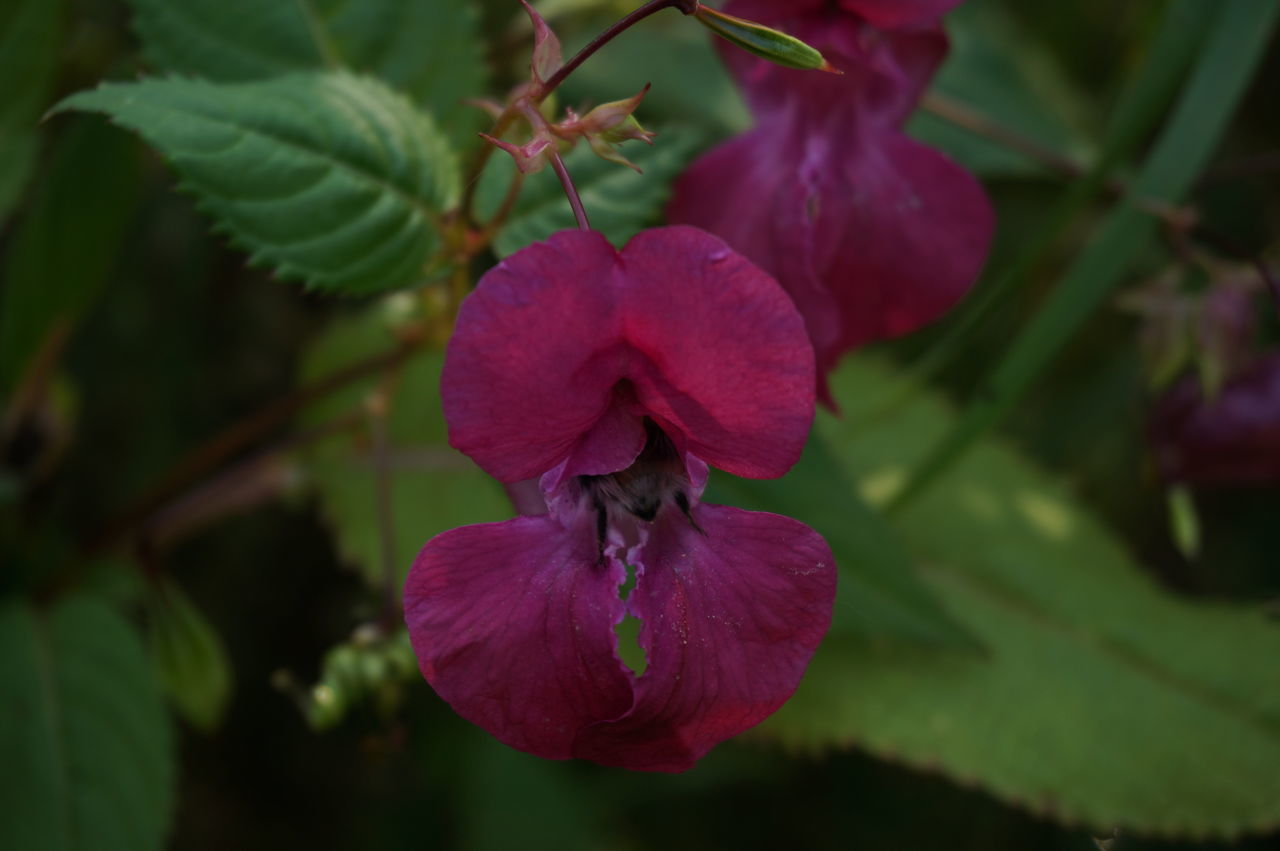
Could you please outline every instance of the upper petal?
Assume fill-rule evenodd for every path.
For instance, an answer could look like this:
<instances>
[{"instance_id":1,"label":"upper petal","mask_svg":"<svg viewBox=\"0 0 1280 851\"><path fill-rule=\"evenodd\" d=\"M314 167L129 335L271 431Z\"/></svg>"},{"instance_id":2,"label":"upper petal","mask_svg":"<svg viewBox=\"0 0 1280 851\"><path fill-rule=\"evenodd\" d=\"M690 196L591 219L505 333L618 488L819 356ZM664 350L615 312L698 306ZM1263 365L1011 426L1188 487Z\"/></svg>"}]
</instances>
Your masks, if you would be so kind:
<instances>
[{"instance_id":1,"label":"upper petal","mask_svg":"<svg viewBox=\"0 0 1280 851\"><path fill-rule=\"evenodd\" d=\"M714 237L692 228L646 230L618 253L599 234L568 230L524 249L485 275L462 309L447 352L441 391L452 443L501 481L512 481L539 475L569 458L569 475L610 472L627 467L645 444L641 416L651 415L682 449L741 476L781 476L799 456L813 413L813 362L800 317L776 281Z\"/></svg>"},{"instance_id":2,"label":"upper petal","mask_svg":"<svg viewBox=\"0 0 1280 851\"><path fill-rule=\"evenodd\" d=\"M461 307L453 336L448 344L440 389L452 446L467 454L494 477L506 483L539 476L560 462L609 408L618 374L619 311L616 293L606 282L617 253L602 235L592 232L564 231L513 254L486 273Z\"/></svg>"},{"instance_id":3,"label":"upper petal","mask_svg":"<svg viewBox=\"0 0 1280 851\"><path fill-rule=\"evenodd\" d=\"M624 613L617 589L626 577L623 568L610 558L600 565L594 528L586 516L578 526L568 529L546 515L458 528L435 537L423 548L409 574L404 593L406 622L422 672L438 693L461 715L511 746L546 758L568 758L581 729L597 721L622 714L632 703L631 675L616 656L614 628Z\"/></svg>"},{"instance_id":4,"label":"upper petal","mask_svg":"<svg viewBox=\"0 0 1280 851\"><path fill-rule=\"evenodd\" d=\"M639 404L687 451L715 467L749 478L782 476L798 459L812 422L814 399L814 363L800 315L776 281L719 239L689 226L647 230L633 239L623 252L626 305L624 324L627 341L639 354L631 374Z\"/></svg>"},{"instance_id":5,"label":"upper petal","mask_svg":"<svg viewBox=\"0 0 1280 851\"><path fill-rule=\"evenodd\" d=\"M714 745L762 721L791 696L830 622L835 590L835 563L829 548L816 532L788 517L699 504L693 512L701 534L678 512L661 513L639 553L639 579L629 601L630 610L643 621L640 637L649 665L637 682L635 706L623 716L583 730L574 746L574 756L639 770L681 771L689 768Z\"/></svg>"}]
</instances>

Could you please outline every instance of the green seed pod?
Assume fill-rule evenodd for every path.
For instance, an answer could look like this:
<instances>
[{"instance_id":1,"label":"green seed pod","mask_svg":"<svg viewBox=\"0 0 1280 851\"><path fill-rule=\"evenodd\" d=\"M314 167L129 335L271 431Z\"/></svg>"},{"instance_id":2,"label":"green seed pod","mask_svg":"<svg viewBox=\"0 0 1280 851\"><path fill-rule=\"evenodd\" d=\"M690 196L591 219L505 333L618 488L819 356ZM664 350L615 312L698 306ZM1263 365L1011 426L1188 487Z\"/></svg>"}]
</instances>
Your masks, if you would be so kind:
<instances>
[{"instance_id":1,"label":"green seed pod","mask_svg":"<svg viewBox=\"0 0 1280 851\"><path fill-rule=\"evenodd\" d=\"M360 672L362 685L366 688L375 688L390 676L391 668L389 661L385 658L383 649L379 648L371 648L362 653L359 659Z\"/></svg>"},{"instance_id":2,"label":"green seed pod","mask_svg":"<svg viewBox=\"0 0 1280 851\"><path fill-rule=\"evenodd\" d=\"M758 56L780 65L803 70L820 70L838 74L842 72L830 65L820 52L799 39L756 23L700 5L694 15L701 23L726 40Z\"/></svg>"},{"instance_id":3,"label":"green seed pod","mask_svg":"<svg viewBox=\"0 0 1280 851\"><path fill-rule=\"evenodd\" d=\"M361 652L349 644L342 644L334 647L326 654L322 668L322 680L331 684L339 693L358 692L363 686L363 673L361 665Z\"/></svg>"},{"instance_id":4,"label":"green seed pod","mask_svg":"<svg viewBox=\"0 0 1280 851\"><path fill-rule=\"evenodd\" d=\"M312 729L318 731L330 729L338 725L345 715L346 703L340 691L335 688L333 684L322 681L311 689L309 702L305 706L306 719Z\"/></svg>"}]
</instances>

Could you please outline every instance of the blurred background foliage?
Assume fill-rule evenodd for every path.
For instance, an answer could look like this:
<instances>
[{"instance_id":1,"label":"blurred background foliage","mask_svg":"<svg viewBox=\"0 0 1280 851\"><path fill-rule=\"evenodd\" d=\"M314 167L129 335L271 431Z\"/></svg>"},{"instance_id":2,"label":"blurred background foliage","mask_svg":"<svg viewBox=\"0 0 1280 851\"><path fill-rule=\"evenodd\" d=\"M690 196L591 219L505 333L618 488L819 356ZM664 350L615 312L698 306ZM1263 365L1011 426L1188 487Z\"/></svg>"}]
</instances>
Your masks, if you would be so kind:
<instances>
[{"instance_id":1,"label":"blurred background foliage","mask_svg":"<svg viewBox=\"0 0 1280 851\"><path fill-rule=\"evenodd\" d=\"M1067 270L1097 244L1109 199L1083 203L1012 289L919 335L856 357L834 382L843 417L822 414L805 461L782 482L714 481L712 497L796 515L828 536L843 568L836 625L795 700L757 731L720 747L693 772L673 778L543 761L506 749L455 716L416 675L390 597L419 546L439 530L510 514L502 490L447 447L437 396L440 280L387 298L345 297L271 280L279 257L254 266L210 226L227 211L188 173L196 197L174 191L180 178L135 136L86 113L36 119L69 94L152 71L243 82L345 58L354 71L371 71L440 119L441 135L467 160L482 116L456 106L461 96L499 96L522 76L528 24L506 0L315 2L324 37L289 40L285 12L267 21L232 0L10 0L0 14L0 434L0 846L7 848L440 848L444 849L971 848L1192 848L1280 848L1267 834L1280 824L1280 568L1272 535L1280 488L1196 492L1201 552L1179 551L1143 437L1148 401L1135 320L1108 295L1001 424L913 501L894 506L910 476ZM987 287L1050 227L1055 207L1104 148L1123 83L1152 63L1151 45L1178 3L968 1L948 20L954 51L911 130L981 175L1000 216ZM562 106L615 100L653 83L640 117L660 134L657 146L631 152L644 177L576 152L569 161L595 223L617 242L660 219L666 184L699 152L751 120L699 26L664 12L599 53L559 94ZM1276 250L1280 53L1272 39L1188 204L1244 258ZM493 250L500 257L573 222L553 178L533 175ZM547 0L539 4L572 49L636 4L601 0ZM1172 229L1125 247L1123 289L1151 280L1185 255L1187 236ZM477 190L481 210L497 209L511 172L496 158ZM1189 65L1217 13L1188 2L1207 23L1158 60ZM1167 101L1112 175L1132 179ZM1016 137L1016 145L957 125L960 106ZM315 389L354 363L360 375L330 394ZM115 112L164 151L170 142Z\"/></svg>"}]
</instances>

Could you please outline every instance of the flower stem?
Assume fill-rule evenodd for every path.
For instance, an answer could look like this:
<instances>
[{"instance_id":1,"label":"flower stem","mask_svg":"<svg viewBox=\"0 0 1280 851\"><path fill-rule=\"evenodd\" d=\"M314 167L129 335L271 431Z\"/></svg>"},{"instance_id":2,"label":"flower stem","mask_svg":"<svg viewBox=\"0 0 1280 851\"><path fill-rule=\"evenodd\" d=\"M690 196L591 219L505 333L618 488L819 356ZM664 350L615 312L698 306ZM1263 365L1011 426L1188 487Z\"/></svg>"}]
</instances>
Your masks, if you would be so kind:
<instances>
[{"instance_id":1,"label":"flower stem","mask_svg":"<svg viewBox=\"0 0 1280 851\"><path fill-rule=\"evenodd\" d=\"M1029 158L1050 171L1069 179L1086 178L1089 171L1076 161L1052 148L1003 125L969 105L936 92L931 92L922 99L922 107L927 111L952 124ZM1227 235L1213 229L1203 222L1192 205L1180 206L1145 197L1133 197L1132 202L1138 209L1159 220L1173 233L1186 233L1229 257L1252 265L1272 295L1280 311L1280 277L1271 271L1264 259ZM1112 198L1123 199L1130 195L1131 186L1122 179L1108 178L1103 184ZM1265 168L1273 161L1264 155L1255 162ZM937 362L937 366L944 366L950 360L948 356ZM920 374L927 375L933 371L931 367Z\"/></svg>"},{"instance_id":2,"label":"flower stem","mask_svg":"<svg viewBox=\"0 0 1280 851\"><path fill-rule=\"evenodd\" d=\"M694 14L699 4L698 0L650 0L643 5L608 27L574 55L543 84L538 91L527 97L538 105L562 84L566 78L602 47L635 24L666 8L676 8L686 15ZM480 175L494 151L494 145L487 144L478 149L476 157L468 171L465 193L460 206L464 217L469 217ZM520 111L519 102L509 105L487 134L499 140L511 127Z\"/></svg>"},{"instance_id":3,"label":"flower stem","mask_svg":"<svg viewBox=\"0 0 1280 851\"><path fill-rule=\"evenodd\" d=\"M559 153L554 151L550 156L552 166L563 187L580 230L589 231L591 227L578 192Z\"/></svg>"},{"instance_id":4,"label":"flower stem","mask_svg":"<svg viewBox=\"0 0 1280 851\"><path fill-rule=\"evenodd\" d=\"M382 386L366 400L376 485L376 506L379 538L382 560L381 582L382 602L381 625L388 634L396 625L400 611L398 595L398 563L393 509L392 482L390 466L390 446L387 424L391 380L396 376L390 371L383 379Z\"/></svg>"},{"instance_id":5,"label":"flower stem","mask_svg":"<svg viewBox=\"0 0 1280 851\"><path fill-rule=\"evenodd\" d=\"M962 102L932 90L923 97L921 103L923 109L949 123L1025 156L1055 173L1074 178L1083 176L1087 170L1072 158L1061 153L1057 150L998 122L982 112Z\"/></svg>"},{"instance_id":6,"label":"flower stem","mask_svg":"<svg viewBox=\"0 0 1280 851\"><path fill-rule=\"evenodd\" d=\"M539 102L554 90L587 59L615 37L644 19L666 8L677 8L685 15L693 14L699 4L694 0L649 0L649 1L610 26L580 50L547 80L538 98Z\"/></svg>"},{"instance_id":7,"label":"flower stem","mask_svg":"<svg viewBox=\"0 0 1280 851\"><path fill-rule=\"evenodd\" d=\"M498 210L489 221L485 223L481 238L482 244L488 245L502 226L513 212L522 190L525 175L516 169L509 184L503 200Z\"/></svg>"}]
</instances>

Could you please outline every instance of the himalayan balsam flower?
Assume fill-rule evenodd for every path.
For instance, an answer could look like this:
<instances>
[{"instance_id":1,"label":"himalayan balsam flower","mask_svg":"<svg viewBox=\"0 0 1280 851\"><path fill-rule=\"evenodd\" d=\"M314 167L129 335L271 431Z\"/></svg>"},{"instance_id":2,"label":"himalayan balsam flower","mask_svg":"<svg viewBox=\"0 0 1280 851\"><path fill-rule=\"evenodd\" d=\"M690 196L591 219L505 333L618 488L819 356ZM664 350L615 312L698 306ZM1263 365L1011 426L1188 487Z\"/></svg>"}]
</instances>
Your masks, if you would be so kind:
<instances>
[{"instance_id":1,"label":"himalayan balsam flower","mask_svg":"<svg viewBox=\"0 0 1280 851\"><path fill-rule=\"evenodd\" d=\"M843 76L782 68L725 45L720 49L757 118L755 129L716 148L696 162L678 182L668 214L673 221L696 225L719 235L779 279L804 315L822 376L847 350L874 340L905 334L942 315L967 292L985 260L994 226L992 210L978 182L943 155L905 136L901 128L946 53L947 41L937 18L959 0L732 0L724 11L784 30L817 48Z\"/></svg>"},{"instance_id":2,"label":"himalayan balsam flower","mask_svg":"<svg viewBox=\"0 0 1280 851\"><path fill-rule=\"evenodd\" d=\"M830 621L835 582L834 557L820 536L794 519L700 503L709 465L746 477L780 477L798 458L814 413L814 366L802 320L778 284L719 240L689 227L645 231L619 252L596 232L567 231L520 251L486 274L463 306L447 354L441 389L452 443L506 484L538 477L547 513L448 531L425 545L404 588L406 617L422 673L455 710L511 746L547 758L583 758L638 770L685 771L715 744L763 720L791 695ZM619 660L615 628L627 612L640 620L647 667L638 677ZM638 579L625 601L619 596L630 564Z\"/></svg>"},{"instance_id":3,"label":"himalayan balsam flower","mask_svg":"<svg viewBox=\"0 0 1280 851\"><path fill-rule=\"evenodd\" d=\"M1200 382L1192 375L1175 386L1156 407L1148 430L1160 473L1169 482L1199 485L1263 485L1280 483L1280 352L1273 352L1239 371L1213 397L1206 399Z\"/></svg>"}]
</instances>

